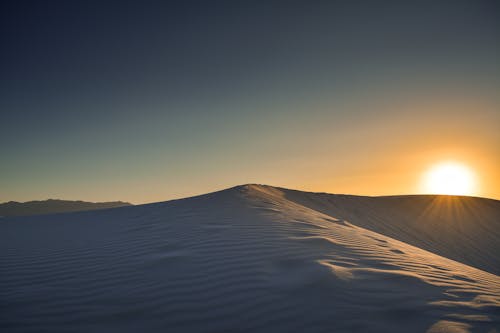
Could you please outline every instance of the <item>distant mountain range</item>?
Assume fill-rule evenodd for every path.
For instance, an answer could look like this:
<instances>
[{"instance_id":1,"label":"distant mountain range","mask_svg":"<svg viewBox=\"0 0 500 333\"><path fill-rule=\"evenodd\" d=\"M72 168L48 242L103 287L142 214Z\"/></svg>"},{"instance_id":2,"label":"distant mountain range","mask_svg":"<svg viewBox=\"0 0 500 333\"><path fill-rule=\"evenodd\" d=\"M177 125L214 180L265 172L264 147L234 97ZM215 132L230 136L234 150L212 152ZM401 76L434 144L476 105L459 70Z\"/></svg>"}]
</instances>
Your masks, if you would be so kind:
<instances>
[{"instance_id":1,"label":"distant mountain range","mask_svg":"<svg viewBox=\"0 0 500 333\"><path fill-rule=\"evenodd\" d=\"M130 206L131 204L127 202L118 201L108 202L96 202L75 201L52 199L47 199L49 200L21 202L11 201L0 204L0 216L23 216L47 214L93 210L119 207L126 206Z\"/></svg>"}]
</instances>

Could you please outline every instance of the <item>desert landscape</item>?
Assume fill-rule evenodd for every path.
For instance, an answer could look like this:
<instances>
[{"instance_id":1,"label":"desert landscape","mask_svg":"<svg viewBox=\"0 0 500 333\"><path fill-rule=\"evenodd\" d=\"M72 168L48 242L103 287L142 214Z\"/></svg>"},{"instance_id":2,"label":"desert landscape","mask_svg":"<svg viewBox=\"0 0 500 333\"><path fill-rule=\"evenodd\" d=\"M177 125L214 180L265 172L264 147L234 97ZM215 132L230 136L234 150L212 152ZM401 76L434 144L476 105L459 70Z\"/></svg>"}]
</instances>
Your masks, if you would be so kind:
<instances>
[{"instance_id":1,"label":"desert landscape","mask_svg":"<svg viewBox=\"0 0 500 333\"><path fill-rule=\"evenodd\" d=\"M0 323L4 332L46 332L90 331L127 332L171 330L178 332L466 332L497 332L500 322L500 283L498 257L500 250L500 201L468 197L436 196L367 197L295 191L270 186L250 184L190 198L150 204L92 211L39 216L3 218L0 222L0 297L2 304ZM454 216L450 208L450 200L467 211L452 228Z\"/></svg>"},{"instance_id":2,"label":"desert landscape","mask_svg":"<svg viewBox=\"0 0 500 333\"><path fill-rule=\"evenodd\" d=\"M259 0L245 1L223 0L1 0L0 5L0 275L0 333L262 333L500 333L500 1L496 0Z\"/></svg>"}]
</instances>

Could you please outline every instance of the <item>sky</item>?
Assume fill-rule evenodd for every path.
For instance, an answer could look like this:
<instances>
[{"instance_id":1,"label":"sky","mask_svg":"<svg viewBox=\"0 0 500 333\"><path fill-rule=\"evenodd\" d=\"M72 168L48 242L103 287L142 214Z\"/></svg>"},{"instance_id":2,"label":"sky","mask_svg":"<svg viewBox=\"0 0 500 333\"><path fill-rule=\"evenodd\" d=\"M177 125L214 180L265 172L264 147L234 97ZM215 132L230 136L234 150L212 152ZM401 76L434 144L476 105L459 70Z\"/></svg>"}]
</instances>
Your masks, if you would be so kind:
<instances>
[{"instance_id":1,"label":"sky","mask_svg":"<svg viewBox=\"0 0 500 333\"><path fill-rule=\"evenodd\" d=\"M259 183L312 191L366 195L421 194L421 177L430 166L441 161L459 161L476 173L478 190L473 195L500 199L500 7L496 1L343 1L2 1L0 5L1 76L0 103L0 202L36 200L51 198L94 201L124 200L134 203L155 202L208 192L246 183Z\"/></svg>"}]
</instances>

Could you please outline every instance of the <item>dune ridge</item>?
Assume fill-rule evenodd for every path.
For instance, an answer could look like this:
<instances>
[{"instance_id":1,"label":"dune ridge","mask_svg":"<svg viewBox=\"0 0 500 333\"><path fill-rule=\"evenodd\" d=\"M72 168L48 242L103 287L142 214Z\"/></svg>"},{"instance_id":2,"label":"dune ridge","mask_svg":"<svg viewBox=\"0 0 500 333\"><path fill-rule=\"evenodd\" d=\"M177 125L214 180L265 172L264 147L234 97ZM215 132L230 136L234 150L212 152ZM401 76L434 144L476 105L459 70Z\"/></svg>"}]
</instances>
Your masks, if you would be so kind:
<instances>
[{"instance_id":1,"label":"dune ridge","mask_svg":"<svg viewBox=\"0 0 500 333\"><path fill-rule=\"evenodd\" d=\"M153 204L71 214L4 219L0 226L0 303L0 328L6 332L120 331L125 332L169 330L179 332L402 332L495 332L500 323L500 277L428 251L317 210L290 198L287 190L261 185L245 185L201 196Z\"/></svg>"},{"instance_id":2,"label":"dune ridge","mask_svg":"<svg viewBox=\"0 0 500 333\"><path fill-rule=\"evenodd\" d=\"M500 257L496 254L500 253L500 201L491 199L461 196L433 195L411 195L372 197L305 192L279 188L288 199L301 204L314 210L349 221L358 226L377 232L440 255L495 274L500 275Z\"/></svg>"}]
</instances>

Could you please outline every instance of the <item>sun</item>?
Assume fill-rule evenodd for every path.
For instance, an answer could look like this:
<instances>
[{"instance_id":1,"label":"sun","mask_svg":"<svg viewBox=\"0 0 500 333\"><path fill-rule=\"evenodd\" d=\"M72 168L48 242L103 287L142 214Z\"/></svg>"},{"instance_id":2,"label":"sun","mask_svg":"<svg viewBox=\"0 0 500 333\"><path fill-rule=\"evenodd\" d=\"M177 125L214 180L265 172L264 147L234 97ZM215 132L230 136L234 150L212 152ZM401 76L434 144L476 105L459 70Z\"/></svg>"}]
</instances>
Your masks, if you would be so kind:
<instances>
[{"instance_id":1,"label":"sun","mask_svg":"<svg viewBox=\"0 0 500 333\"><path fill-rule=\"evenodd\" d=\"M469 168L462 164L455 162L445 162L434 165L424 174L422 182L423 192L431 194L462 195L474 195L476 188L476 182L474 173Z\"/></svg>"}]
</instances>

